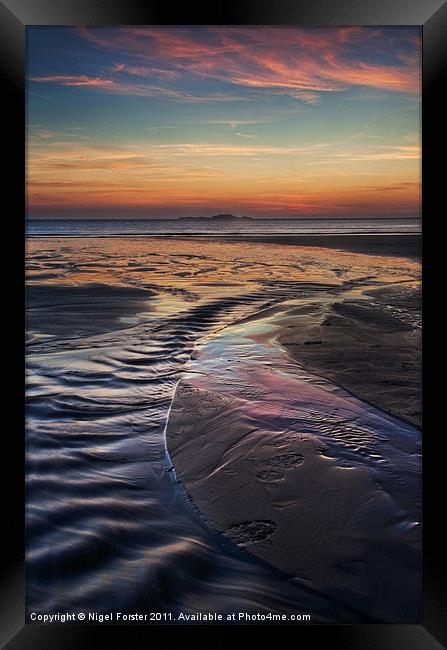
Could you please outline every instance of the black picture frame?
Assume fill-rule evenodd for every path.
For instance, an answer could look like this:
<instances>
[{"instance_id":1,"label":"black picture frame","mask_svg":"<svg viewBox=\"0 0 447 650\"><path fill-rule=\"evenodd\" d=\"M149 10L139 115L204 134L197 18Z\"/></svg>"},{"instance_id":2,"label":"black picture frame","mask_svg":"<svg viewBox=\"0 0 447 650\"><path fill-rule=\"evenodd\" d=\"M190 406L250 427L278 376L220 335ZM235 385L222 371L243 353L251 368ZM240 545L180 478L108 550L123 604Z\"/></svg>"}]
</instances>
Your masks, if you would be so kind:
<instances>
[{"instance_id":1,"label":"black picture frame","mask_svg":"<svg viewBox=\"0 0 447 650\"><path fill-rule=\"evenodd\" d=\"M4 212L4 247L14 254L5 281L5 307L3 319L7 327L3 360L6 393L3 405L4 415L13 413L12 424L3 428L3 472L6 482L3 493L3 566L0 590L0 643L9 650L105 647L110 634L115 642L124 633L123 648L143 647L146 634L154 642L155 629L140 625L25 625L24 507L23 334L23 309L24 275L23 271L25 148L24 122L25 114L25 30L30 25L229 24L362 25L421 25L423 34L423 252L424 328L430 328L429 304L437 271L433 261L437 214L442 205L440 193L442 168L438 162L445 154L442 137L443 95L442 73L446 68L447 4L437 0L307 0L240 0L234 4L219 2L199 7L188 5L174 9L167 3L138 0L0 0L0 63L3 80L4 136L10 136L10 145L2 151L7 162L3 201L9 200L8 210ZM434 420L435 400L428 382L430 356L424 341L423 480L423 621L421 625L294 626L293 630L282 626L217 626L157 627L165 648L181 642L186 649L212 643L215 648L226 647L246 637L254 644L253 635L259 636L271 647L285 632L292 633L296 643L325 643L330 648L373 650L434 650L447 645L443 573L445 562L444 542L440 530L443 506L441 499L445 455L440 448L443 432Z\"/></svg>"}]
</instances>

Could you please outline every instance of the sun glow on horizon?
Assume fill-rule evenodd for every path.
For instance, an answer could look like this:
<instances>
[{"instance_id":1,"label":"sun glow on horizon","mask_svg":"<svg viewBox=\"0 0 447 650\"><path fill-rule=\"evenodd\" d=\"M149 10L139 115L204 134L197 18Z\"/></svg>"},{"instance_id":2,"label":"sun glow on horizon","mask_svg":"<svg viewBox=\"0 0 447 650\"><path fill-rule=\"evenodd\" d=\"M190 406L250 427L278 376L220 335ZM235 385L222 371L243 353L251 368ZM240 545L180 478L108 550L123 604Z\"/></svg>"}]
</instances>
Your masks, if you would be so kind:
<instances>
[{"instance_id":1,"label":"sun glow on horizon","mask_svg":"<svg viewBox=\"0 0 447 650\"><path fill-rule=\"evenodd\" d=\"M420 31L417 27L383 27L309 28L285 27L119 27L92 28L28 27L27 138L27 201L29 217L112 217L203 216L221 212L263 217L313 215L418 216L420 211L420 102L421 98Z\"/></svg>"}]
</instances>

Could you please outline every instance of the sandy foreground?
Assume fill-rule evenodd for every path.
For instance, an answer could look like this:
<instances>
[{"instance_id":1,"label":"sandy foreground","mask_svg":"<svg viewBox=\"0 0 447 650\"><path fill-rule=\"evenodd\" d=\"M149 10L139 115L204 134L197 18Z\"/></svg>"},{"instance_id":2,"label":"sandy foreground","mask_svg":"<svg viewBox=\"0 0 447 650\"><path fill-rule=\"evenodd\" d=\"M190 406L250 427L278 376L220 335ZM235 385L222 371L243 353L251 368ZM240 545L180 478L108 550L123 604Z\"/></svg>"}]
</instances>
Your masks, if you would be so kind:
<instances>
[{"instance_id":1,"label":"sandy foreground","mask_svg":"<svg viewBox=\"0 0 447 650\"><path fill-rule=\"evenodd\" d=\"M277 410L273 401L266 404L257 393L254 400L239 398L225 390L219 390L219 378L191 376L179 383L171 411L167 429L167 445L178 479L183 483L193 502L214 529L220 531L238 545L319 593L374 620L406 622L418 620L419 568L418 484L416 459L419 449L415 439L400 432L398 450L390 449L372 453L368 448L372 441L353 443L363 432L351 430L358 414L344 411L333 426L351 449L347 456L327 444L324 436L309 434L309 427L300 426L300 415L295 422L292 408L285 424L281 404ZM299 387L289 380L280 387L294 395ZM406 489L410 486L407 500L395 487ZM384 474L373 465L375 460L384 464ZM361 455L371 456L365 464ZM319 411L317 406L310 408L310 413Z\"/></svg>"},{"instance_id":2,"label":"sandy foreground","mask_svg":"<svg viewBox=\"0 0 447 650\"><path fill-rule=\"evenodd\" d=\"M420 433L413 425L419 425L419 262L395 250L392 256L277 243L111 238L44 238L27 243L29 389L31 398L28 425L35 476L54 492L51 481L57 481L60 507L78 498L77 485L96 491L98 476L104 477L108 519L119 533L120 548L133 549L135 531L121 525L122 503L128 503L128 482L140 485L145 505L130 517L143 529L145 550L162 540L168 549L178 547L179 534L192 549L173 563L169 552L162 557L175 585L180 570L194 567L197 554L206 556L215 598L281 610L282 605L269 600L265 577L254 583L249 568L259 568L254 560L244 563L240 548L282 572L283 589L297 585L335 605L329 620L419 622ZM98 527L105 510L91 502L65 519L69 547L84 548L84 531L94 524L100 544L108 544L111 526ZM207 520L211 529L189 522L191 507L179 514L161 507L170 496L174 476L182 483L200 516ZM129 557L133 588L145 603L148 593L147 566L148 552ZM98 584L118 585L123 566L120 561L107 563L107 581L99 566L84 593ZM185 582L185 603L194 589L201 607L208 602L209 585L201 592L201 577L195 574ZM47 520L29 533L37 552L47 547L38 532L61 528L61 519ZM40 562L28 562L31 584L38 585L34 602L41 602ZM215 549L229 545L240 563L233 573L227 571L227 555ZM65 558L71 563L72 554L62 555L54 580L66 575ZM204 530L224 541L208 547L201 535ZM83 554L73 550L77 563L90 557L90 543ZM67 593L67 608L78 586L75 579ZM173 468L165 466L165 436ZM30 509L35 498L40 512L39 492L30 491ZM53 568L54 553L43 553ZM52 587L47 594L61 593Z\"/></svg>"},{"instance_id":3,"label":"sandy foreground","mask_svg":"<svg viewBox=\"0 0 447 650\"><path fill-rule=\"evenodd\" d=\"M412 426L420 427L420 295L418 282L409 281L369 288L367 281L338 295L315 295L286 307L277 307L242 322L234 337L198 350L190 372L178 386L167 426L167 445L177 476L209 523L241 547L313 589L378 621L411 622L419 618L419 481L418 476L419 434ZM255 365L242 374L236 349L238 336L266 346L263 371ZM269 352L277 346L288 362L277 361ZM299 372L311 372L310 385L300 379ZM249 342L239 348L248 356ZM342 444L330 446L331 437ZM343 455L346 445L351 453Z\"/></svg>"},{"instance_id":4,"label":"sandy foreground","mask_svg":"<svg viewBox=\"0 0 447 650\"><path fill-rule=\"evenodd\" d=\"M292 310L281 322L278 340L297 361L309 370L334 381L360 398L393 415L402 418L417 427L421 427L421 348L420 287L401 284L388 287L363 291L360 298L348 298L329 304L316 302L309 307Z\"/></svg>"}]
</instances>

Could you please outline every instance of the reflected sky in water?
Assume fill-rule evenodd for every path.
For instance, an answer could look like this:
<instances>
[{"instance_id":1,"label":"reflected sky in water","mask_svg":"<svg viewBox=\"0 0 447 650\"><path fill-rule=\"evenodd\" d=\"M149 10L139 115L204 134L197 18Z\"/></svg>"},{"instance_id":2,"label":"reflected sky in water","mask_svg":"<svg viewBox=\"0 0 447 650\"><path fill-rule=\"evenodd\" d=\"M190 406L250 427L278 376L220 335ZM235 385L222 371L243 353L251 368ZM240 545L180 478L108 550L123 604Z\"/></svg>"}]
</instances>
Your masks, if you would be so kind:
<instances>
[{"instance_id":1,"label":"reflected sky in water","mask_svg":"<svg viewBox=\"0 0 447 650\"><path fill-rule=\"evenodd\" d=\"M269 323L258 324L249 318L261 310L270 310L286 301L328 300L359 287L418 281L419 264L402 258L384 258L320 249L246 243L241 244L124 238L111 240L44 238L27 241L27 610L40 611L96 609L128 611L137 608L177 611L234 611L311 611L320 622L366 620L369 616L351 600L282 572L212 528L176 479L165 445L165 425L176 387L195 367L205 373L208 389L226 391L242 400L251 417L263 417L281 427L286 421L309 435L319 436L340 466L360 461L390 494L399 461L418 462L404 447L388 443L391 431L396 441L412 439L411 429L345 395L329 383L307 376L268 339ZM406 481L394 484L399 499L416 494ZM240 362L234 374L225 359ZM335 401L343 414L334 415ZM300 387L300 400L296 395L296 381Z\"/></svg>"}]
</instances>

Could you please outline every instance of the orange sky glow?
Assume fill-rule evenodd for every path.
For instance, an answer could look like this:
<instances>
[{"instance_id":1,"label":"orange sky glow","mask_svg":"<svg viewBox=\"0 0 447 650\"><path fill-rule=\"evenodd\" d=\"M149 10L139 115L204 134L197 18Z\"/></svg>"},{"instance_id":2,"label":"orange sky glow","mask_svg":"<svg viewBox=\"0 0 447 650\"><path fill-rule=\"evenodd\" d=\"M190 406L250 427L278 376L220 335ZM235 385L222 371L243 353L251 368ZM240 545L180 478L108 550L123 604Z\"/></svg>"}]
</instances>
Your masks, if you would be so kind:
<instances>
[{"instance_id":1,"label":"orange sky glow","mask_svg":"<svg viewBox=\"0 0 447 650\"><path fill-rule=\"evenodd\" d=\"M84 29L34 28L28 32L28 101L27 198L29 217L140 217L208 215L221 211L250 216L357 215L420 215L420 37L417 28L341 28L311 29L265 27L127 28Z\"/></svg>"}]
</instances>

